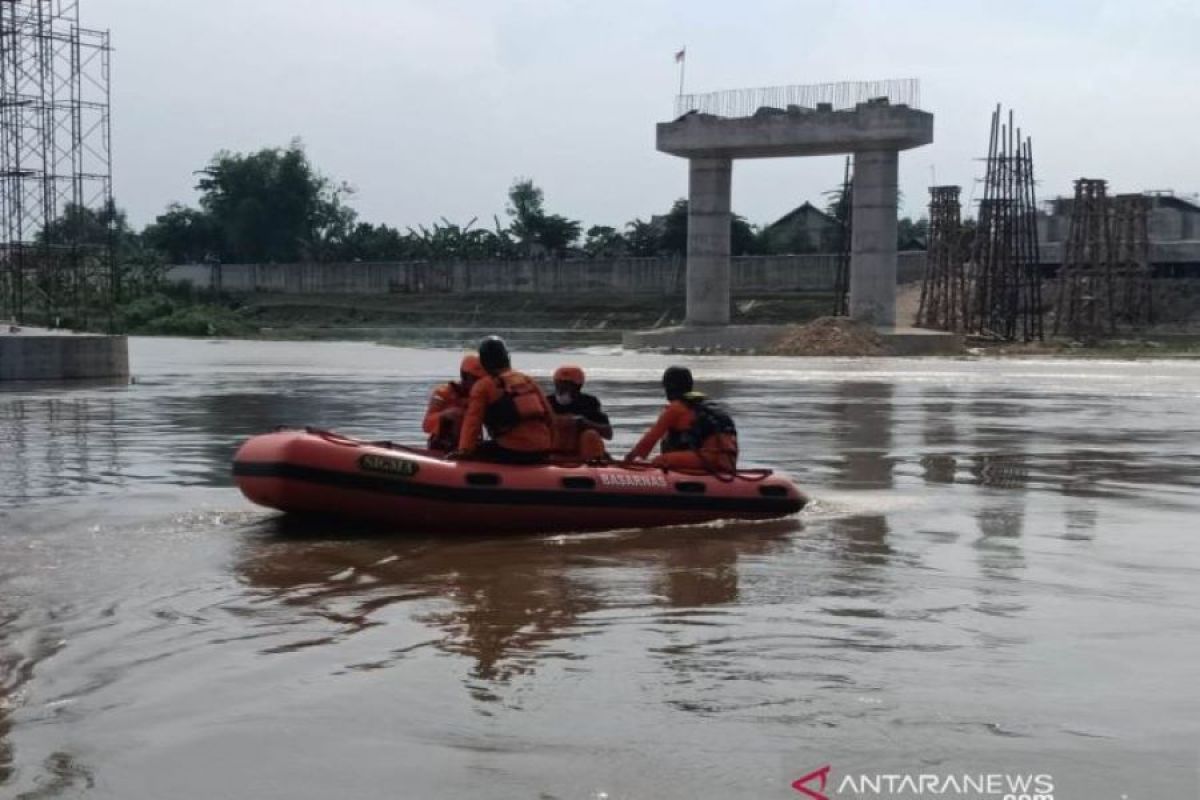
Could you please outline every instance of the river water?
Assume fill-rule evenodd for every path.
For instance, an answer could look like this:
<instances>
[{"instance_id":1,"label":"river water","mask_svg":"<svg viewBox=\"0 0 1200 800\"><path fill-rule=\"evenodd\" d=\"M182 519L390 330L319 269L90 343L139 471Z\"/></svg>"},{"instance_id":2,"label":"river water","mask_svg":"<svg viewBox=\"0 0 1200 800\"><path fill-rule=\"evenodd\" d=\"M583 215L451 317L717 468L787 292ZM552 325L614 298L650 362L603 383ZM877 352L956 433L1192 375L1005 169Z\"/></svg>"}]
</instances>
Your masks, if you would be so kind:
<instances>
[{"instance_id":1,"label":"river water","mask_svg":"<svg viewBox=\"0 0 1200 800\"><path fill-rule=\"evenodd\" d=\"M1200 732L1200 364L1178 362L688 358L702 387L735 409L745 463L787 470L815 500L792 520L575 536L530 536L441 538L289 524L244 502L229 479L230 456L243 438L282 424L322 426L365 437L415 441L428 388L454 370L457 353L351 344L132 340L132 386L25 387L0 393L0 797L209 798L585 798L804 797L790 783L826 764L833 783L849 773L1052 773L1058 797L1195 797ZM564 359L582 363L617 425L617 452L625 452L660 404L655 380L671 357L598 352L516 355L517 366L543 376Z\"/></svg>"}]
</instances>

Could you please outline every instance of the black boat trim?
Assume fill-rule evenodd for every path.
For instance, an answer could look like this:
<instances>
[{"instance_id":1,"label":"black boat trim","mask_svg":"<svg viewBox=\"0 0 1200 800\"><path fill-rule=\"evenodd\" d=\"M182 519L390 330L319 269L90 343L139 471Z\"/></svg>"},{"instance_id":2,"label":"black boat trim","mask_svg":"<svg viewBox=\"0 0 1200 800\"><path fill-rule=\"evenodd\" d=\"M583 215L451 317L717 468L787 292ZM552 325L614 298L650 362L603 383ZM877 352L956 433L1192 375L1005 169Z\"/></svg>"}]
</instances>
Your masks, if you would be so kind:
<instances>
[{"instance_id":1,"label":"black boat trim","mask_svg":"<svg viewBox=\"0 0 1200 800\"><path fill-rule=\"evenodd\" d=\"M800 511L805 503L803 498L777 497L729 497L690 493L650 494L495 488L445 486L365 474L358 474L281 462L234 462L233 475L242 477L291 479L319 485L392 495L417 497L448 502L488 505L535 505L565 507L594 507L766 513L784 515Z\"/></svg>"}]
</instances>

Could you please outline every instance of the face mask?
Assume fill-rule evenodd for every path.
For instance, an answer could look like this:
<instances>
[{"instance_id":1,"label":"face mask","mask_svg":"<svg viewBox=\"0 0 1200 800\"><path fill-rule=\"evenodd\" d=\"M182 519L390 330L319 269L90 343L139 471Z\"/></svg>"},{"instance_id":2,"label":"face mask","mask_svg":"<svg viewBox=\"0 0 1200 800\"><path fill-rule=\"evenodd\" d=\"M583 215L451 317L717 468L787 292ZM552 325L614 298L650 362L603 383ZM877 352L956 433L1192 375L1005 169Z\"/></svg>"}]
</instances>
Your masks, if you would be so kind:
<instances>
[{"instance_id":1,"label":"face mask","mask_svg":"<svg viewBox=\"0 0 1200 800\"><path fill-rule=\"evenodd\" d=\"M572 404L574 397L569 393L557 392L555 398L559 405L568 406Z\"/></svg>"}]
</instances>

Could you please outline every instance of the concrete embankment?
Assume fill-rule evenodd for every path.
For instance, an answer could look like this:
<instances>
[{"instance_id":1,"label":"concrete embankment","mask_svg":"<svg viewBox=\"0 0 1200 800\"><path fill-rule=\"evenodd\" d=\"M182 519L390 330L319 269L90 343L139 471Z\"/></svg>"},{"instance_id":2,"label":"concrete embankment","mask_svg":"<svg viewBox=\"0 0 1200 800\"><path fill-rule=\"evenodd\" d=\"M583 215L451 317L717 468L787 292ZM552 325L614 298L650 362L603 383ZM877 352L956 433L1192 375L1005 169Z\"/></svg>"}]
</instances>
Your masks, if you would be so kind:
<instances>
[{"instance_id":1,"label":"concrete embankment","mask_svg":"<svg viewBox=\"0 0 1200 800\"><path fill-rule=\"evenodd\" d=\"M667 327L681 323L686 312L683 296L552 293L536 296L520 293L429 295L299 295L260 293L235 296L238 317L267 338L357 339L453 347L476 341L480 335L493 332L534 347L620 345L623 332ZM735 323L745 325L793 324L828 314L833 297L823 293L762 293L734 298L733 313Z\"/></svg>"},{"instance_id":2,"label":"concrete embankment","mask_svg":"<svg viewBox=\"0 0 1200 800\"><path fill-rule=\"evenodd\" d=\"M129 363L127 341L125 336L79 335L41 329L8 328L7 324L0 336L0 381L46 381L125 378L129 377Z\"/></svg>"}]
</instances>

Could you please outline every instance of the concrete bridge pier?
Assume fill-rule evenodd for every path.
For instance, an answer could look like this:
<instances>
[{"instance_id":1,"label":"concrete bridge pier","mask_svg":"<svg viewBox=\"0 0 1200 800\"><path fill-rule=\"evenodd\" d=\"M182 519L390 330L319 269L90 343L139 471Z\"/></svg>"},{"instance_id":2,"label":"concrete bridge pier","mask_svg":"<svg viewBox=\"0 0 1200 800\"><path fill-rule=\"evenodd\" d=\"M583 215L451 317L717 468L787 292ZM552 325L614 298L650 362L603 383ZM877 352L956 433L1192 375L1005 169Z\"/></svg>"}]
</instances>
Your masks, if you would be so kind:
<instances>
[{"instance_id":1,"label":"concrete bridge pier","mask_svg":"<svg viewBox=\"0 0 1200 800\"><path fill-rule=\"evenodd\" d=\"M897 277L898 152L894 150L857 151L854 155L854 179L852 199L852 251L850 277L849 310L850 318L881 327L894 327L896 320L895 300Z\"/></svg>"},{"instance_id":2,"label":"concrete bridge pier","mask_svg":"<svg viewBox=\"0 0 1200 800\"><path fill-rule=\"evenodd\" d=\"M730 318L731 191L732 160L727 158L691 158L689 162L689 203L688 216L686 325L728 325Z\"/></svg>"},{"instance_id":3,"label":"concrete bridge pier","mask_svg":"<svg viewBox=\"0 0 1200 800\"><path fill-rule=\"evenodd\" d=\"M689 229L687 251L687 312L684 326L630 334L627 346L752 347L779 332L745 330L748 326L731 326L731 169L735 159L820 156L854 153L855 161L850 299L850 317L883 329L894 329L897 268L897 153L933 142L933 116L906 104L916 93L915 81L882 86L875 82L860 84L835 84L812 87L776 87L764 90L700 96L699 107L684 109L674 121L657 124L656 149L689 161ZM892 105L892 92L900 102Z\"/></svg>"}]
</instances>

